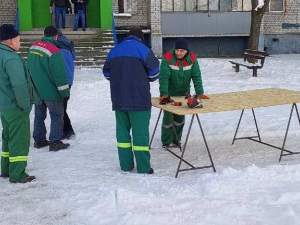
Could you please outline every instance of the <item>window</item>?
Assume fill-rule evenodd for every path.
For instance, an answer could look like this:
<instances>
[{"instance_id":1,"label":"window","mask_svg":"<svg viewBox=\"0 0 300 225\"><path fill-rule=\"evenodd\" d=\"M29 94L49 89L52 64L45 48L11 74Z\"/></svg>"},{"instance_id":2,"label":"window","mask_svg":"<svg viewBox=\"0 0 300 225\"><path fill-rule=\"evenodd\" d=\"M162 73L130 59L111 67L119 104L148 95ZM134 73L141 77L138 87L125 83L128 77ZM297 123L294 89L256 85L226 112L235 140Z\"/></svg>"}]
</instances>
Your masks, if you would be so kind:
<instances>
[{"instance_id":1,"label":"window","mask_svg":"<svg viewBox=\"0 0 300 225\"><path fill-rule=\"evenodd\" d=\"M251 0L162 0L162 10L163 12L172 11L181 12L206 11L251 11L252 9L251 4ZM282 0L272 0L275 1L284 1Z\"/></svg>"},{"instance_id":2,"label":"window","mask_svg":"<svg viewBox=\"0 0 300 225\"><path fill-rule=\"evenodd\" d=\"M283 8L284 4L283 0L270 0L269 7L269 11L283 11L284 7Z\"/></svg>"},{"instance_id":3,"label":"window","mask_svg":"<svg viewBox=\"0 0 300 225\"><path fill-rule=\"evenodd\" d=\"M208 9L208 0L198 0L198 5L197 10L200 11L207 11Z\"/></svg>"},{"instance_id":4,"label":"window","mask_svg":"<svg viewBox=\"0 0 300 225\"><path fill-rule=\"evenodd\" d=\"M139 0L118 0L118 12L121 13L133 13L137 12L137 4L138 6L137 1Z\"/></svg>"},{"instance_id":5,"label":"window","mask_svg":"<svg viewBox=\"0 0 300 225\"><path fill-rule=\"evenodd\" d=\"M124 7L124 0L118 0L118 12L120 13L124 13L125 12Z\"/></svg>"},{"instance_id":6,"label":"window","mask_svg":"<svg viewBox=\"0 0 300 225\"><path fill-rule=\"evenodd\" d=\"M173 11L173 1L167 0L162 0L162 7L163 11Z\"/></svg>"}]
</instances>

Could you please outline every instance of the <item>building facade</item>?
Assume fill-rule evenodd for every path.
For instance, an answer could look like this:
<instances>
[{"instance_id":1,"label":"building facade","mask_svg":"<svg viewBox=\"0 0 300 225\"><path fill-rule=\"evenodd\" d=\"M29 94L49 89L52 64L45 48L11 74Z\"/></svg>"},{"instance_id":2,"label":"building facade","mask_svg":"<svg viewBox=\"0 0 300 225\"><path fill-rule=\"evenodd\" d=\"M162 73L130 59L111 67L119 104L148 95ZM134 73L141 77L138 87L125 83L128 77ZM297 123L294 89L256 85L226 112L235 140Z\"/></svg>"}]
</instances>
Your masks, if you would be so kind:
<instances>
[{"instance_id":1,"label":"building facade","mask_svg":"<svg viewBox=\"0 0 300 225\"><path fill-rule=\"evenodd\" d=\"M132 27L138 26L142 28L145 34L147 44L150 45L154 52L159 56L173 47L175 42L178 37L186 37L190 43L191 49L199 55L204 57L229 56L240 56L246 47L250 31L251 19L251 0L132 0L89 0L87 16L87 21L88 27L108 30L112 29L112 16L113 14L117 31L119 37L124 37L127 31ZM294 53L300 53L300 47L299 43L300 35L300 2L297 0L270 0L270 3L264 16L261 28L260 49L265 49L269 54ZM7 23L14 23L17 8L19 8L19 16L20 22L19 26L21 31L29 31L35 28L42 28L54 23L54 19L49 10L49 4L50 0L2 0L0 3L0 24ZM71 20L75 15L67 15ZM70 26L74 26L72 22Z\"/></svg>"},{"instance_id":2,"label":"building facade","mask_svg":"<svg viewBox=\"0 0 300 225\"><path fill-rule=\"evenodd\" d=\"M50 24L54 24L54 15L50 13L50 0L0 0L0 24L7 23L14 23L15 21L17 10L18 8L19 14L19 27L20 31L31 31L36 28L43 28L50 25ZM87 26L90 28L100 28L105 30L112 29L112 0L89 0L87 12ZM72 27L74 26L74 14L70 15L67 15L67 26Z\"/></svg>"},{"instance_id":3,"label":"building facade","mask_svg":"<svg viewBox=\"0 0 300 225\"><path fill-rule=\"evenodd\" d=\"M150 44L157 54L160 55L173 47L175 42L178 37L187 37L191 47L198 55L207 57L226 56L240 56L246 48L250 32L251 20L251 0L161 0L113 0L113 9L115 17L117 29L127 29L131 26L140 26L151 31L151 38ZM269 54L294 53L300 53L300 47L299 43L300 33L300 2L297 0L270 0L270 3L264 16L261 28L260 49L265 49Z\"/></svg>"}]
</instances>

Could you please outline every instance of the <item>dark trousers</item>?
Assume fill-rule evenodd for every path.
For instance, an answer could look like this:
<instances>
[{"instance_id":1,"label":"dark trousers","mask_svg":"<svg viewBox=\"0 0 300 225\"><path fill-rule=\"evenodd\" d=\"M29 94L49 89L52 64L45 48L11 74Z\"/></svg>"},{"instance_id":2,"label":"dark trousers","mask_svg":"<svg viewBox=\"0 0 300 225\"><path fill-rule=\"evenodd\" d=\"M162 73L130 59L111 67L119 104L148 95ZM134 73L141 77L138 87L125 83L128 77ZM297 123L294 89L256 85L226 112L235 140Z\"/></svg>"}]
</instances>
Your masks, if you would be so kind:
<instances>
[{"instance_id":1,"label":"dark trousers","mask_svg":"<svg viewBox=\"0 0 300 225\"><path fill-rule=\"evenodd\" d=\"M70 119L67 113L67 107L69 98L65 98L63 102L64 110L64 116L63 118L64 122L63 133L66 134L74 132L73 127L72 127Z\"/></svg>"}]
</instances>

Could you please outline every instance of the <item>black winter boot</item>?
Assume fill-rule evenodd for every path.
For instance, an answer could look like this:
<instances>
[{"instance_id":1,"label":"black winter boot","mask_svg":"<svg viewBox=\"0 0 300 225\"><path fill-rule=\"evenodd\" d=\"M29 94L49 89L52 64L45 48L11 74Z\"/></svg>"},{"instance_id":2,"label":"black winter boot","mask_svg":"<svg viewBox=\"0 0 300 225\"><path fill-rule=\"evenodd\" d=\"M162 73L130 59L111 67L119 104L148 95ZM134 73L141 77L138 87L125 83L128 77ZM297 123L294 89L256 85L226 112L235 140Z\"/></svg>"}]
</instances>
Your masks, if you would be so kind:
<instances>
[{"instance_id":1,"label":"black winter boot","mask_svg":"<svg viewBox=\"0 0 300 225\"><path fill-rule=\"evenodd\" d=\"M25 183L34 181L36 178L35 176L28 176L24 178L19 181L11 179L9 179L9 182L14 183Z\"/></svg>"},{"instance_id":2,"label":"black winter boot","mask_svg":"<svg viewBox=\"0 0 300 225\"><path fill-rule=\"evenodd\" d=\"M63 133L62 140L66 139L70 139L75 136L75 132L74 131L70 131L70 132Z\"/></svg>"},{"instance_id":3,"label":"black winter boot","mask_svg":"<svg viewBox=\"0 0 300 225\"><path fill-rule=\"evenodd\" d=\"M8 178L10 176L7 174L1 173L0 177L4 178Z\"/></svg>"},{"instance_id":4,"label":"black winter boot","mask_svg":"<svg viewBox=\"0 0 300 225\"><path fill-rule=\"evenodd\" d=\"M57 151L65 149L69 147L71 145L67 143L63 143L63 142L59 140L60 141L56 141L50 144L49 149L49 151Z\"/></svg>"},{"instance_id":5,"label":"black winter boot","mask_svg":"<svg viewBox=\"0 0 300 225\"><path fill-rule=\"evenodd\" d=\"M49 141L45 139L46 140L39 141L41 140L35 140L34 145L34 147L40 149L38 148L42 148L50 145L50 142Z\"/></svg>"},{"instance_id":6,"label":"black winter boot","mask_svg":"<svg viewBox=\"0 0 300 225\"><path fill-rule=\"evenodd\" d=\"M153 174L154 172L154 171L151 167L150 170L146 173L149 174Z\"/></svg>"}]
</instances>

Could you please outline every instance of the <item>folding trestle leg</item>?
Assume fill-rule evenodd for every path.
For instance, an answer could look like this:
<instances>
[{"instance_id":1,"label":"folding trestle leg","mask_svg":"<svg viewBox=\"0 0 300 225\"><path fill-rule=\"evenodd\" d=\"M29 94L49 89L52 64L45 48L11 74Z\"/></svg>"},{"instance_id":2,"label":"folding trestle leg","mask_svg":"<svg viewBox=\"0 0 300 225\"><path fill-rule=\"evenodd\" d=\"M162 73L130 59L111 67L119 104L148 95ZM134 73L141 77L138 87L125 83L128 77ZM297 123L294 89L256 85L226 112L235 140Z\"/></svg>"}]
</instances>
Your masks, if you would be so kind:
<instances>
[{"instance_id":1,"label":"folding trestle leg","mask_svg":"<svg viewBox=\"0 0 300 225\"><path fill-rule=\"evenodd\" d=\"M159 121L161 116L162 110L161 108L159 114L157 121L156 120L156 124L153 132L149 146L149 149L151 149L152 142L157 128L158 124Z\"/></svg>"},{"instance_id":2,"label":"folding trestle leg","mask_svg":"<svg viewBox=\"0 0 300 225\"><path fill-rule=\"evenodd\" d=\"M300 119L298 109L296 103L293 103L292 108L290 114L288 123L285 135L282 148L281 149L281 153L279 158L279 162L280 162L283 156L293 155L296 154L300 154L300 152L295 152L287 151L284 149L288 133L291 120L294 108L296 109L296 113L298 120L300 126ZM289 152L284 154L283 154L283 151Z\"/></svg>"},{"instance_id":3,"label":"folding trestle leg","mask_svg":"<svg viewBox=\"0 0 300 225\"><path fill-rule=\"evenodd\" d=\"M239 120L235 133L232 143L233 145L235 141L235 140L240 139L250 139L256 141L258 141L252 138L258 138L260 143L261 141L261 139L257 123L256 117L254 111L254 109L252 109L252 112L256 128L257 134L258 134L257 136L253 136L247 137L236 138L238 131L241 121L242 117L243 117L244 109L243 109L240 117Z\"/></svg>"},{"instance_id":4,"label":"folding trestle leg","mask_svg":"<svg viewBox=\"0 0 300 225\"><path fill-rule=\"evenodd\" d=\"M178 146L181 151L181 155L180 157L173 152L168 148L167 149L168 151L178 158L180 158L180 159L176 173L175 178L177 178L179 173L180 172L192 170L203 169L210 168L212 167L214 171L215 172L216 172L212 159L205 137L200 121L198 115L192 115L192 118L190 123L185 141L183 147L183 149L181 145ZM183 158L186 150L187 144L190 134L192 126L195 116L197 116L198 122L203 138L211 161L211 165L210 166L196 167L191 164L185 160ZM180 169L182 162L183 162L190 166L192 168L186 169ZM175 127L173 123L171 123L173 127L173 128L175 132ZM177 134L176 136L177 140L178 140Z\"/></svg>"},{"instance_id":5,"label":"folding trestle leg","mask_svg":"<svg viewBox=\"0 0 300 225\"><path fill-rule=\"evenodd\" d=\"M275 146L261 141L261 139L257 123L256 118L254 111L254 109L252 109L252 112L254 120L256 126L257 136L253 136L236 138L240 124L244 111L244 109L243 109L237 126L234 137L232 143L233 145L235 141L235 140L242 139L246 139L254 141L258 143L263 144L276 149L280 150L281 152L279 160L280 163L282 156L292 155L296 154L300 154L300 152L294 152L284 149L288 133L292 116L292 114L295 107L296 111L296 112L299 124L300 126L300 120L299 113L297 107L298 106L294 103L293 103L289 118L289 119L285 135L282 147ZM258 138L259 140L254 139L254 138ZM288 152L284 154L283 153L283 152Z\"/></svg>"},{"instance_id":6,"label":"folding trestle leg","mask_svg":"<svg viewBox=\"0 0 300 225\"><path fill-rule=\"evenodd\" d=\"M213 167L214 172L216 172L212 158L210 152L206 139L204 133L203 128L202 128L200 120L198 115L196 115L197 119L202 135L207 151L211 162L211 166Z\"/></svg>"},{"instance_id":7,"label":"folding trestle leg","mask_svg":"<svg viewBox=\"0 0 300 225\"><path fill-rule=\"evenodd\" d=\"M191 120L189 126L186 138L183 146L180 144L174 123L173 116L172 112L170 114L171 124L175 134L175 136L179 144L178 146L174 147L169 147L165 149L171 153L171 154L180 159L176 173L175 178L177 178L179 173L180 172L200 169L213 168L214 172L216 172L212 158L208 146L200 120L198 115L193 115ZM192 126L195 116L197 117L197 119L203 139L211 162L211 166L196 167L194 166L190 163L183 159L186 149ZM150 149L155 134L157 129L158 123L160 119L162 111L162 109L161 109L153 132L149 146ZM180 156L170 150L172 148L179 148L181 152ZM180 169L182 162L186 163L187 165L191 167L192 168L186 169Z\"/></svg>"}]
</instances>

